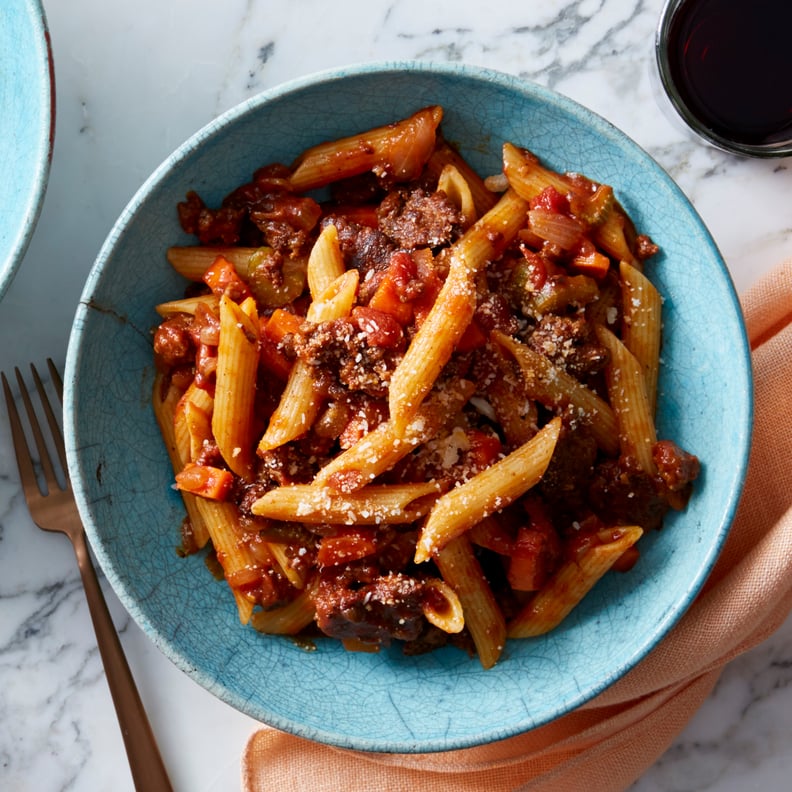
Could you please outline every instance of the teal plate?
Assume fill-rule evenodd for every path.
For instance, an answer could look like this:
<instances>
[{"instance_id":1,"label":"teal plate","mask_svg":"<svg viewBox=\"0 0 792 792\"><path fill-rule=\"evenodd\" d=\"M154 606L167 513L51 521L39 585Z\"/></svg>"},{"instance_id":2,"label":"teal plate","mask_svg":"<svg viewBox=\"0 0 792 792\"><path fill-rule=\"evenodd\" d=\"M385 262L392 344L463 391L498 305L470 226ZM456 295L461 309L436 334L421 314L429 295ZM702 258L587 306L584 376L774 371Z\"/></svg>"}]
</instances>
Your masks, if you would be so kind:
<instances>
[{"instance_id":1,"label":"teal plate","mask_svg":"<svg viewBox=\"0 0 792 792\"><path fill-rule=\"evenodd\" d=\"M54 76L48 29L40 0L4 0L0 9L0 175L0 300L6 292L25 253L39 217L49 175L54 135Z\"/></svg>"},{"instance_id":2,"label":"teal plate","mask_svg":"<svg viewBox=\"0 0 792 792\"><path fill-rule=\"evenodd\" d=\"M328 744L367 751L420 752L464 748L512 736L558 718L604 690L642 659L680 618L702 586L728 533L743 482L750 440L752 401L750 356L735 290L714 242L681 191L647 154L610 124L566 98L503 74L464 66L410 63L361 65L302 79L259 95L211 123L180 147L145 183L122 214L100 252L85 287L70 340L65 377L68 460L79 506L98 560L123 603L150 638L173 662L212 693L249 715L285 731ZM226 588L208 573L201 557L182 559L176 553L183 511L150 406L152 377L151 328L158 323L153 304L183 293L184 283L168 267L164 254L168 245L189 243L178 225L175 206L193 188L211 205L268 161L288 161L309 145L405 117L422 106L436 103L445 107L444 132L483 175L499 171L501 142L509 140L530 148L556 170L578 170L614 186L626 209L663 250L651 272L665 299L665 340L660 388L659 433L700 456L704 469L688 511L670 516L664 529L642 539L642 558L628 575L609 574L559 628L543 638L509 642L501 661L489 672L463 653L450 648L419 657L404 657L397 647L377 654L348 653L329 639L309 653L287 639L263 636L240 626L234 603Z\"/></svg>"}]
</instances>

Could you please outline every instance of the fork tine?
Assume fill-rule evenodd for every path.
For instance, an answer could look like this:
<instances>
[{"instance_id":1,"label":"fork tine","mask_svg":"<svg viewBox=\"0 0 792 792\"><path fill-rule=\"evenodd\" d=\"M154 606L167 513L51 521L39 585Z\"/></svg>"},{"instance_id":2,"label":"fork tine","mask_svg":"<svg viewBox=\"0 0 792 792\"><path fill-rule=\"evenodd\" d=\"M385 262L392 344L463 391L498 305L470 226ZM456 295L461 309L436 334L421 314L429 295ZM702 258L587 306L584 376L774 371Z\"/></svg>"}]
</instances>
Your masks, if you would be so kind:
<instances>
[{"instance_id":1,"label":"fork tine","mask_svg":"<svg viewBox=\"0 0 792 792\"><path fill-rule=\"evenodd\" d=\"M30 365L34 380L50 429L64 475L66 477L67 465L64 441L60 426L57 420L41 379L34 365ZM53 384L57 391L62 404L62 382L59 374L52 360L48 358L47 363L50 374L53 379Z\"/></svg>"},{"instance_id":2,"label":"fork tine","mask_svg":"<svg viewBox=\"0 0 792 792\"><path fill-rule=\"evenodd\" d=\"M56 478L50 454L48 449L35 411L28 391L21 372L17 366L15 371L20 390L20 394L28 417L30 426L39 456L39 460L46 485L49 492L55 487L62 489ZM48 400L43 392L38 393L47 411Z\"/></svg>"},{"instance_id":3,"label":"fork tine","mask_svg":"<svg viewBox=\"0 0 792 792\"><path fill-rule=\"evenodd\" d=\"M39 494L39 488L30 452L18 410L5 374L0 372L12 435L13 442L22 484L26 498L33 494Z\"/></svg>"},{"instance_id":4,"label":"fork tine","mask_svg":"<svg viewBox=\"0 0 792 792\"><path fill-rule=\"evenodd\" d=\"M63 384L61 376L55 364L51 358L47 358L47 364L51 379L54 385L60 402L63 403Z\"/></svg>"}]
</instances>

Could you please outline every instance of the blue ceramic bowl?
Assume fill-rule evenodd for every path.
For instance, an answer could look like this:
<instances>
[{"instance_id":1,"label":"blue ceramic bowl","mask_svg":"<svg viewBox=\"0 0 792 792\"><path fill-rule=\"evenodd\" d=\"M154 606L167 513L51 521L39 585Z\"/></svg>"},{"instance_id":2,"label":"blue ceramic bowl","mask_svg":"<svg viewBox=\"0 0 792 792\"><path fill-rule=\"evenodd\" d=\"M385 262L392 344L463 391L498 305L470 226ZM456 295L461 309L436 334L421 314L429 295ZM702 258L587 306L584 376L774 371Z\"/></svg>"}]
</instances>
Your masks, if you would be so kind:
<instances>
[{"instance_id":1,"label":"blue ceramic bowl","mask_svg":"<svg viewBox=\"0 0 792 792\"><path fill-rule=\"evenodd\" d=\"M0 175L0 299L4 295L26 250L39 216L49 175L54 132L54 87L52 59L45 16L39 0L3 0L3 7L0 11Z\"/></svg>"},{"instance_id":2,"label":"blue ceramic bowl","mask_svg":"<svg viewBox=\"0 0 792 792\"><path fill-rule=\"evenodd\" d=\"M650 651L682 615L702 585L728 532L745 474L752 412L749 353L734 288L712 239L681 192L653 160L610 124L569 100L509 76L463 66L398 63L353 67L299 80L252 99L207 126L176 151L140 189L114 227L91 272L74 322L65 375L69 467L90 539L104 571L126 607L158 647L192 678L235 708L287 732L342 747L391 752L438 751L482 744L537 727L575 708L618 679ZM613 186L640 228L662 246L662 258L651 267L665 300L665 330L659 420L660 432L701 457L704 471L687 512L669 518L664 530L642 539L642 558L630 574L607 576L559 629L539 639L510 642L502 660L489 672L460 651L449 649L418 657L404 657L398 648L375 655L350 653L328 640L310 654L289 641L240 627L233 598L206 571L202 557L180 558L176 552L183 509L171 486L172 474L149 404L153 373L150 329L158 322L152 305L182 292L184 284L164 260L167 246L189 242L177 223L175 205L193 188L211 205L265 162L288 161L308 145L392 121L434 102L445 106L444 132L484 175L500 169L500 144L506 139L529 147L558 170L577 170Z\"/></svg>"}]
</instances>

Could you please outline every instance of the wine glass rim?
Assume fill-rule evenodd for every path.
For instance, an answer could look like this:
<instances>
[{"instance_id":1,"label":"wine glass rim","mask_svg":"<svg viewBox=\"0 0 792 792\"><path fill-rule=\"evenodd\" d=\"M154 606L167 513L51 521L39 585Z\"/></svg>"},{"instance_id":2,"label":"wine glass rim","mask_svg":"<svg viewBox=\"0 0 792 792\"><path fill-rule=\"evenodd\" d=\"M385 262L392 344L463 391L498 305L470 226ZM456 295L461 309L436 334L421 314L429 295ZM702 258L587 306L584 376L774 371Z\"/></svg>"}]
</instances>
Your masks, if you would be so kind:
<instances>
[{"instance_id":1,"label":"wine glass rim","mask_svg":"<svg viewBox=\"0 0 792 792\"><path fill-rule=\"evenodd\" d=\"M721 134L702 121L691 109L677 86L671 66L668 50L668 41L674 19L682 6L698 0L666 0L659 19L655 34L655 58L662 89L677 114L687 126L691 130L702 139L719 149L732 153L750 157L769 158L778 158L792 155L792 134L788 139L769 143L753 144L731 139Z\"/></svg>"}]
</instances>

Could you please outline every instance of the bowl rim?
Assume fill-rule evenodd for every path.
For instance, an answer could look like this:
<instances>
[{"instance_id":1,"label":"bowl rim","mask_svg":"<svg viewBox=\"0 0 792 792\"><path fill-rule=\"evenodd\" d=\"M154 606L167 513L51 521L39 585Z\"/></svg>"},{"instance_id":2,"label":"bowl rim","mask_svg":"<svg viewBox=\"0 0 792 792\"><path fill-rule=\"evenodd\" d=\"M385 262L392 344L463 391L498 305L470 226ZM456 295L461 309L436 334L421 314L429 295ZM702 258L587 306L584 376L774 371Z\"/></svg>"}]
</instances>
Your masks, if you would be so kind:
<instances>
[{"instance_id":1,"label":"bowl rim","mask_svg":"<svg viewBox=\"0 0 792 792\"><path fill-rule=\"evenodd\" d=\"M207 140L222 133L226 126L260 106L287 94L320 84L368 74L404 72L450 75L495 82L502 87L560 107L623 147L628 146L663 182L663 186L689 209L690 217L707 241L727 283L732 299L731 309L739 318L744 354L741 359L747 383L751 381L751 360L745 327L731 276L714 242L700 217L681 189L652 157L633 140L607 120L570 98L527 80L499 71L467 64L403 60L367 62L327 69L286 81L239 103L205 125L179 145L146 179L120 214L100 250L88 276L77 311L66 357L64 402L67 430L67 457L78 503L95 555L122 602L152 641L176 666L227 703L249 714L251 702L222 686L200 669L196 669L140 611L133 596L115 572L115 563L92 520L87 488L81 482L80 467L75 439L77 435L77 374L84 347L83 320L91 309L93 293L103 277L104 266L123 237L129 224L149 196L172 169L188 158ZM279 729L330 745L359 750L391 753L425 753L472 747L512 736L556 719L592 699L619 679L645 657L682 617L703 585L717 559L734 518L747 467L753 418L753 395L750 387L745 394L745 424L741 429L742 446L728 492L729 504L704 562L676 607L654 630L652 643L624 661L607 678L581 692L576 699L541 722L450 742L441 738L426 739L418 744L370 740L337 733L330 724L325 730L308 727L297 721L268 713L264 718L261 709L253 716Z\"/></svg>"},{"instance_id":2,"label":"bowl rim","mask_svg":"<svg viewBox=\"0 0 792 792\"><path fill-rule=\"evenodd\" d=\"M33 86L37 93L38 118L41 122L37 130L35 145L35 165L27 186L24 190L20 187L24 208L7 250L0 250L0 301L10 286L26 253L40 216L50 174L54 146L55 128L55 68L49 29L42 0L6 0L12 4L11 8L5 9L5 13L26 15L26 23L30 28L35 46L30 52L18 53L25 57L32 55L38 60L37 84ZM18 52L17 48L9 47L10 52Z\"/></svg>"}]
</instances>

